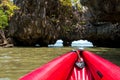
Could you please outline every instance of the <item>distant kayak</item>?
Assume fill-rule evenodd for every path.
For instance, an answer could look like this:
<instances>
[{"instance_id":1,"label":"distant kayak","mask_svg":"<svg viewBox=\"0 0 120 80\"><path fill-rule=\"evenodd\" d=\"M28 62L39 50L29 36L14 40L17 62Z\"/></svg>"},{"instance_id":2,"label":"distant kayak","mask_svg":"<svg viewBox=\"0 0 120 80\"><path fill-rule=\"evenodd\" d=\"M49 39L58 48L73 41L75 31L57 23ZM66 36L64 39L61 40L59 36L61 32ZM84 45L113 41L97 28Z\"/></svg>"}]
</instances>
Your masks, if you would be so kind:
<instances>
[{"instance_id":1,"label":"distant kayak","mask_svg":"<svg viewBox=\"0 0 120 80\"><path fill-rule=\"evenodd\" d=\"M65 54L56 58L48 63L42 66L21 77L19 80L120 80L120 67L105 59L92 52L84 50L78 50L76 51L72 51Z\"/></svg>"}]
</instances>

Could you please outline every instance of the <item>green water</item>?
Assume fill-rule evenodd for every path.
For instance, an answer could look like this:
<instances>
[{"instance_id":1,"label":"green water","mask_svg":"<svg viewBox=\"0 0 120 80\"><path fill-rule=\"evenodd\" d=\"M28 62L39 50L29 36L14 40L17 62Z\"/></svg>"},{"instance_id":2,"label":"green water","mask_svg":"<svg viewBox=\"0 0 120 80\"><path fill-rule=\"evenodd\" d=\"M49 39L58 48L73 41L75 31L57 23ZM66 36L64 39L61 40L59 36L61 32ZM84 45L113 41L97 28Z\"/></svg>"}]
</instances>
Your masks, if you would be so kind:
<instances>
[{"instance_id":1,"label":"green water","mask_svg":"<svg viewBox=\"0 0 120 80\"><path fill-rule=\"evenodd\" d=\"M34 69L39 67L44 64L56 57L61 55L67 52L72 50L74 48L65 47L63 48L0 48L0 80L17 80L22 76L26 74ZM96 53L103 57L120 66L120 48L87 48L85 49Z\"/></svg>"}]
</instances>

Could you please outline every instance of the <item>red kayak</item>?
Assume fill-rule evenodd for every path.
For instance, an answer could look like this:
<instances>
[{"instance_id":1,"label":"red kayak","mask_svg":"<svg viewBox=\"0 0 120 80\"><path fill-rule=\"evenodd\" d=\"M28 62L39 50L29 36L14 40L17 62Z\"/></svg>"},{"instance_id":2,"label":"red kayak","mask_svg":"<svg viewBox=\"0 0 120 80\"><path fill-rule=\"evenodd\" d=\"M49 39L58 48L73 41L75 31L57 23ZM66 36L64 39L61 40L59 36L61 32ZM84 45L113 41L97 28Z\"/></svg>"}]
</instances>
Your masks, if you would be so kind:
<instances>
[{"instance_id":1,"label":"red kayak","mask_svg":"<svg viewBox=\"0 0 120 80\"><path fill-rule=\"evenodd\" d=\"M82 50L79 50L75 51L69 52L59 57L58 57L50 62L34 70L20 78L19 80L120 80L120 67L101 57L91 52Z\"/></svg>"}]
</instances>

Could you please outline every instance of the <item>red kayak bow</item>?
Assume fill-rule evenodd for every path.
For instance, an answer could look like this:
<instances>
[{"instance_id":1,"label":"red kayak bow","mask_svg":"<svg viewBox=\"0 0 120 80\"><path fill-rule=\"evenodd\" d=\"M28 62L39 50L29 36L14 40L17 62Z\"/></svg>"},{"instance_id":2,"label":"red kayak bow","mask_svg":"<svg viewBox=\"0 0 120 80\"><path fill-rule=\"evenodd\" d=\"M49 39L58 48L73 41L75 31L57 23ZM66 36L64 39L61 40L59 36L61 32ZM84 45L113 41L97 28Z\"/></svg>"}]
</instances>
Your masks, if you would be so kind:
<instances>
[{"instance_id":1,"label":"red kayak bow","mask_svg":"<svg viewBox=\"0 0 120 80\"><path fill-rule=\"evenodd\" d=\"M58 57L50 62L46 64L41 67L36 69L29 73L19 79L20 80L120 80L120 67L118 67L118 66L103 58L93 53L88 51L84 51L78 50L79 51L75 51L69 52L59 57ZM81 54L80 55L80 58L79 55L77 53Z\"/></svg>"}]
</instances>

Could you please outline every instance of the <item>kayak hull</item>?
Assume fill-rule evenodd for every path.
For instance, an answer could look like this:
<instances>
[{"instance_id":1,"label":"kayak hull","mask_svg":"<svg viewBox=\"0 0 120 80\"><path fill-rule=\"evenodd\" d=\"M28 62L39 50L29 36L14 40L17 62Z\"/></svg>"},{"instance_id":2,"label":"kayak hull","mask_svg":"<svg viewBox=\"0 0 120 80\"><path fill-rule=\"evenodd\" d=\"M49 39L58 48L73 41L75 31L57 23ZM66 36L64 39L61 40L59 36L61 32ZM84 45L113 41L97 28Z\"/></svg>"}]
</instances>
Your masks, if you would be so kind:
<instances>
[{"instance_id":1,"label":"kayak hull","mask_svg":"<svg viewBox=\"0 0 120 80\"><path fill-rule=\"evenodd\" d=\"M120 71L120 67L101 57L91 52L87 51L83 51L77 50L79 51L75 51L69 52L63 55L58 57L46 64L36 69L25 75L18 79L21 80L120 80L120 75L119 77ZM77 67L75 64L75 63L80 60L84 62L85 62L85 67L81 68ZM81 57L81 59L79 59L78 54L77 55L78 52Z\"/></svg>"},{"instance_id":2,"label":"kayak hull","mask_svg":"<svg viewBox=\"0 0 120 80\"><path fill-rule=\"evenodd\" d=\"M120 67L105 59L91 52L87 51L83 51L82 53L82 57L83 57L86 63L90 70L90 71L92 74L95 80L120 80Z\"/></svg>"}]
</instances>

